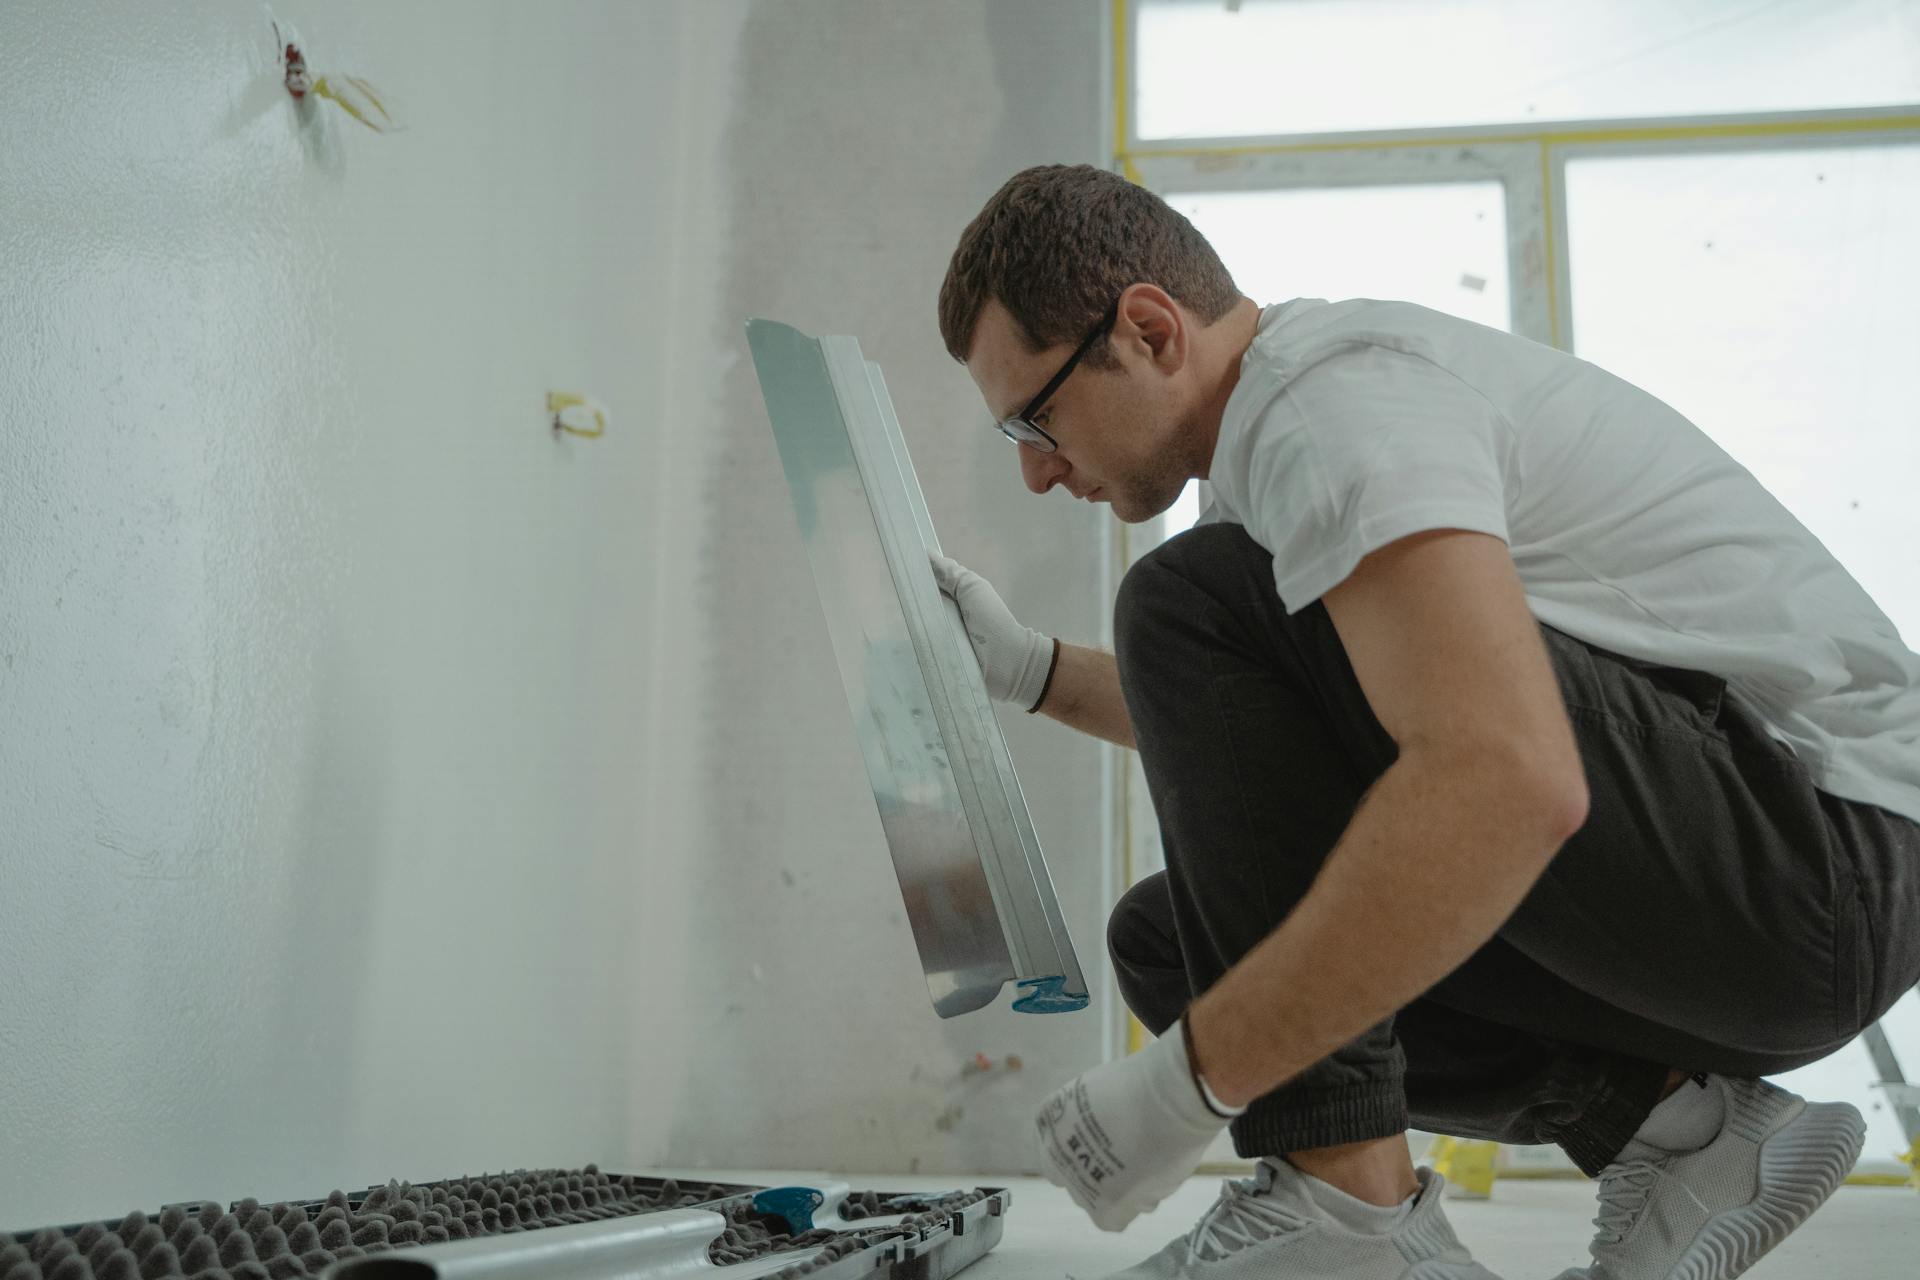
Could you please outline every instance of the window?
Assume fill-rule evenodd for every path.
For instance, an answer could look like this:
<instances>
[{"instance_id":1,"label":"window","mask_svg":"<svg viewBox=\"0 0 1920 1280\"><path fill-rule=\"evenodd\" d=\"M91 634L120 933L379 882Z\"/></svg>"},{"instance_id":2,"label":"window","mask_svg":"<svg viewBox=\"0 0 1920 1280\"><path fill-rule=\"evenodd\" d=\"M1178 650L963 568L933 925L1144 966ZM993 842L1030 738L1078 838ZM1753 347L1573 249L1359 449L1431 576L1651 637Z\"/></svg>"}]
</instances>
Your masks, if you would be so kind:
<instances>
[{"instance_id":1,"label":"window","mask_svg":"<svg viewBox=\"0 0 1920 1280\"><path fill-rule=\"evenodd\" d=\"M1265 304L1298 296L1406 298L1577 352L1672 402L1760 478L1855 574L1913 645L1920 644L1920 504L1920 306L1920 56L1920 0L1334 0L1124 0L1116 5L1116 166L1181 209L1217 246L1245 292ZM1783 1079L1805 1093L1854 1101L1869 1116L1868 1162L1908 1146L1860 1044ZM1137 763L1127 773L1128 869L1138 876L1160 862ZM1881 1024L1910 1075L1920 1074L1920 998L1910 992ZM1119 531L1121 566L1199 514L1193 486L1158 526Z\"/></svg>"},{"instance_id":2,"label":"window","mask_svg":"<svg viewBox=\"0 0 1920 1280\"><path fill-rule=\"evenodd\" d=\"M1710 433L1817 535L1888 613L1910 646L1920 644L1920 511L1912 499L1920 474L1920 240L1910 230L1920 218L1920 145L1575 161L1567 171L1575 348L1579 354L1658 395Z\"/></svg>"},{"instance_id":3,"label":"window","mask_svg":"<svg viewBox=\"0 0 1920 1280\"><path fill-rule=\"evenodd\" d=\"M1166 193L1166 200L1192 221L1220 253L1243 293L1264 304L1300 297L1377 297L1411 301L1498 328L1508 328L1510 317L1504 196L1499 182L1448 183L1252 191Z\"/></svg>"}]
</instances>

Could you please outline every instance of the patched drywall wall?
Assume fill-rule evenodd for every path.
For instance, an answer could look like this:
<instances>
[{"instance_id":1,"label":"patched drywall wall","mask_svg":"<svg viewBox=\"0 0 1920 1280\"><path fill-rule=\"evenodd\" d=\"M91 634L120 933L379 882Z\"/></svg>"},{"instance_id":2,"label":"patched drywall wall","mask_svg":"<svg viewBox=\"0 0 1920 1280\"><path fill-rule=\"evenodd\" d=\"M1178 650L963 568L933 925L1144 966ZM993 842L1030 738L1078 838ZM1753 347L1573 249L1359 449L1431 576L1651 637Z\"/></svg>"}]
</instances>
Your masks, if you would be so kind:
<instances>
[{"instance_id":1,"label":"patched drywall wall","mask_svg":"<svg viewBox=\"0 0 1920 1280\"><path fill-rule=\"evenodd\" d=\"M729 250L713 372L717 396L692 431L699 488L680 494L686 582L700 603L683 643L700 732L687 741L689 785L674 824L692 843L687 1016L696 1045L668 1153L673 1164L968 1171L1028 1167L1033 1113L1046 1094L1103 1054L1103 1010L1040 1018L999 1006L943 1023L931 1011L740 327L749 315L784 320L813 333L853 333L883 369L944 547L989 577L1028 624L1084 642L1100 637L1105 596L1097 569L1107 516L1058 492L1039 499L1022 488L1013 449L994 431L970 379L943 351L934 315L937 291L959 232L1006 177L1030 163L1095 161L1100 137L1101 7L1094 3L897 4L882 0L753 3L744 23L723 153ZM1106 847L1102 842L1101 748L1053 723L1013 714L1002 719L1082 962L1103 1001Z\"/></svg>"},{"instance_id":2,"label":"patched drywall wall","mask_svg":"<svg viewBox=\"0 0 1920 1280\"><path fill-rule=\"evenodd\" d=\"M1025 1165L1031 1112L1048 1090L1101 1055L1109 1011L1042 1020L999 1009L940 1024L928 1004L742 339L749 314L857 335L885 368L941 535L1034 625L1087 641L1102 632L1101 512L1027 494L965 375L940 349L932 302L954 238L991 190L1025 163L1096 158L1101 4L569 0L555 5L278 2L318 70L362 74L387 91L406 130L378 137L322 102L301 110L284 94L266 7L254 0L80 6L20 0L0 9L0 981L0 1229L105 1216L171 1199L306 1195L373 1180L550 1164L1006 1169ZM1103 974L1102 752L1054 725L1012 716L1008 734L1089 977ZM605 439L554 438L542 407L548 389L590 392L614 410Z\"/></svg>"}]
</instances>

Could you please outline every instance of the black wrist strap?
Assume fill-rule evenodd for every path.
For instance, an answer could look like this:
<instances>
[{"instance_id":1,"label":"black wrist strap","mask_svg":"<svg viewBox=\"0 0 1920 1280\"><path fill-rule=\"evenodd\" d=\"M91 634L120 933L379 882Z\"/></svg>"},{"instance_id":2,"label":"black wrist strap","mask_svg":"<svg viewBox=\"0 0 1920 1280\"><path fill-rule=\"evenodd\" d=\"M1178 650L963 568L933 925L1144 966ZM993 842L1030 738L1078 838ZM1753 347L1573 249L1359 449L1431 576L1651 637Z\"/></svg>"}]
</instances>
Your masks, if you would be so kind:
<instances>
[{"instance_id":1,"label":"black wrist strap","mask_svg":"<svg viewBox=\"0 0 1920 1280\"><path fill-rule=\"evenodd\" d=\"M1033 714L1037 712L1045 701L1058 665L1061 651L1061 642L1056 636L1052 641L1052 655L1048 672L1039 695L1034 704L1027 709L1027 714Z\"/></svg>"},{"instance_id":2,"label":"black wrist strap","mask_svg":"<svg viewBox=\"0 0 1920 1280\"><path fill-rule=\"evenodd\" d=\"M1219 1119L1228 1120L1237 1119L1237 1113L1224 1112L1215 1106L1210 1093L1200 1075L1187 1011L1182 1011L1179 1021L1191 1079L1197 1092L1208 1111Z\"/></svg>"}]
</instances>

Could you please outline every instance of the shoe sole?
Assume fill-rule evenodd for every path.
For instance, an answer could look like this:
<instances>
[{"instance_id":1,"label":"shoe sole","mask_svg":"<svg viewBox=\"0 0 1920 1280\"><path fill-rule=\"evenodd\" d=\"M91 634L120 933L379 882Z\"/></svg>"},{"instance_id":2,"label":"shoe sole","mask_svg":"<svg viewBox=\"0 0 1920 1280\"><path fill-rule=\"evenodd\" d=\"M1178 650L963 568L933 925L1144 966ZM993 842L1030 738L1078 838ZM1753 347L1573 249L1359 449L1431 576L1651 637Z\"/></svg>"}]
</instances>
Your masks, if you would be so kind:
<instances>
[{"instance_id":1,"label":"shoe sole","mask_svg":"<svg viewBox=\"0 0 1920 1280\"><path fill-rule=\"evenodd\" d=\"M1865 1142L1865 1123L1858 1109L1846 1103L1810 1103L1760 1145L1759 1191L1748 1204L1720 1212L1709 1219L1667 1276L1669 1280L1727 1280L1744 1272L1809 1218L1838 1189L1856 1161Z\"/></svg>"}]
</instances>

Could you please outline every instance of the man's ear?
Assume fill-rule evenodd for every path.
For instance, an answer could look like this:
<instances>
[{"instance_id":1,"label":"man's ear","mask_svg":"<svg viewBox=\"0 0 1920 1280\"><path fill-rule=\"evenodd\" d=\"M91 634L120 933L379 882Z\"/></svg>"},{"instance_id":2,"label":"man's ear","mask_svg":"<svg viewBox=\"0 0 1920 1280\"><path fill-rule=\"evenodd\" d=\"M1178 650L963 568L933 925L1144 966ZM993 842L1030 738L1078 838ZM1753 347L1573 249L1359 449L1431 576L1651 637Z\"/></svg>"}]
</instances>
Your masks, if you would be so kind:
<instances>
[{"instance_id":1,"label":"man's ear","mask_svg":"<svg viewBox=\"0 0 1920 1280\"><path fill-rule=\"evenodd\" d=\"M1159 286L1143 282L1131 285L1121 293L1115 329L1115 340L1122 345L1138 343L1154 365L1168 371L1179 368L1186 357L1187 336L1185 318L1177 303Z\"/></svg>"}]
</instances>

